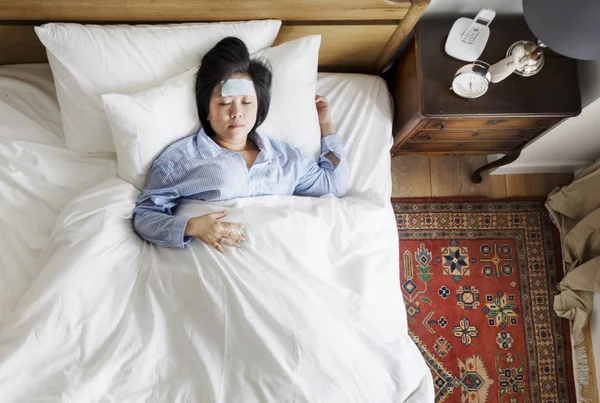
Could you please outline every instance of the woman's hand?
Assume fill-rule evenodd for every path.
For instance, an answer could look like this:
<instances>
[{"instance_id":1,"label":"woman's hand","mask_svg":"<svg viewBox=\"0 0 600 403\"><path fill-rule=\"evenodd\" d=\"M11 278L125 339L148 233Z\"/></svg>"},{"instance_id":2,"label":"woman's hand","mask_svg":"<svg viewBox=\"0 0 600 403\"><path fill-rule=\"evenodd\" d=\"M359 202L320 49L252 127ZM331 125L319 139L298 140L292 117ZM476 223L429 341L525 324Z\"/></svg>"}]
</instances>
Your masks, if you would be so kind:
<instances>
[{"instance_id":1,"label":"woman's hand","mask_svg":"<svg viewBox=\"0 0 600 403\"><path fill-rule=\"evenodd\" d=\"M184 234L186 236L193 236L199 239L223 254L225 253L223 245L239 248L242 242L246 239L241 230L245 227L241 224L218 221L227 215L226 211L219 212L191 218L187 223Z\"/></svg>"},{"instance_id":2,"label":"woman's hand","mask_svg":"<svg viewBox=\"0 0 600 403\"><path fill-rule=\"evenodd\" d=\"M328 101L323 97L319 95L316 95L315 98L316 107L318 115L321 132L321 137L325 137L332 134L335 134L336 132L335 128L331 120Z\"/></svg>"}]
</instances>

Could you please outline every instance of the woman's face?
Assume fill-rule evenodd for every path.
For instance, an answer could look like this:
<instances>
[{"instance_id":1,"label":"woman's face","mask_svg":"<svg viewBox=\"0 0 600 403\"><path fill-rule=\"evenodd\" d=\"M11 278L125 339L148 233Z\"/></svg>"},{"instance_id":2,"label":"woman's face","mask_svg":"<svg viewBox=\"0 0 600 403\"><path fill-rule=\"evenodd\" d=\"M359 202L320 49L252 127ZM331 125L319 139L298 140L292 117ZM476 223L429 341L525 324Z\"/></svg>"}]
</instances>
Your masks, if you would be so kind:
<instances>
[{"instance_id":1,"label":"woman's face","mask_svg":"<svg viewBox=\"0 0 600 403\"><path fill-rule=\"evenodd\" d=\"M210 101L208 119L213 130L218 138L230 142L245 142L249 133L254 126L257 115L257 99L256 95L244 95L222 96L222 85L218 84L214 90ZM242 74L234 74L228 79L243 79L250 80L249 76Z\"/></svg>"}]
</instances>

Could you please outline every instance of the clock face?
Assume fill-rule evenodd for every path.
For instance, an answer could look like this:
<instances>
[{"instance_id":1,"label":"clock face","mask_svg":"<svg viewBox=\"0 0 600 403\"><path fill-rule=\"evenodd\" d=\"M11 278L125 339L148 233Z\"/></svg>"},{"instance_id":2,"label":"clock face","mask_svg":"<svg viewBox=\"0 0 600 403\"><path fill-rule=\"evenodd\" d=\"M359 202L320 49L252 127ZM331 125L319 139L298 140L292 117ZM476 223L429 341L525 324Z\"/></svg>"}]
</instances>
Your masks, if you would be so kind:
<instances>
[{"instance_id":1,"label":"clock face","mask_svg":"<svg viewBox=\"0 0 600 403\"><path fill-rule=\"evenodd\" d=\"M486 78L479 74L471 72L464 72L455 77L452 84L452 90L459 96L467 98L477 98L484 94L487 90L489 83Z\"/></svg>"}]
</instances>

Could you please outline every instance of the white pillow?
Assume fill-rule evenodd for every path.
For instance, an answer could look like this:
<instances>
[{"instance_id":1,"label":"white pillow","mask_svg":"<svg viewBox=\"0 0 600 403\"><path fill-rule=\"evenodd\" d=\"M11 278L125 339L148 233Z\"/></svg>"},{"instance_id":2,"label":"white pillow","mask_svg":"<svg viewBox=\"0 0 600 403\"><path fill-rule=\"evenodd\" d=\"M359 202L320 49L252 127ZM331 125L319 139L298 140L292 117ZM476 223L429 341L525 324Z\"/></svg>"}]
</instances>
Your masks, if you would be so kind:
<instances>
[{"instance_id":1,"label":"white pillow","mask_svg":"<svg viewBox=\"0 0 600 403\"><path fill-rule=\"evenodd\" d=\"M270 46L277 35L281 22L277 20L200 24L143 25L138 26L120 25L105 26L64 23L51 23L35 28L37 35L46 48L50 65L54 76L61 113L66 147L83 152L115 152L111 133L102 104L101 95L109 92L132 93L153 87L167 79L198 65L202 57L219 41L228 36L236 36L243 40L252 53Z\"/></svg>"},{"instance_id":2,"label":"white pillow","mask_svg":"<svg viewBox=\"0 0 600 403\"><path fill-rule=\"evenodd\" d=\"M132 95L120 94L108 94L102 95L107 116L113 132L117 155L119 176L140 189L144 186L147 174L153 162L166 146L181 138L194 133L200 128L195 99L195 75L198 68L194 68L178 76L172 78L155 88ZM316 160L320 152L320 131L314 99L317 75L318 55L321 38L318 34L294 40L256 53L251 56L269 59L273 73L271 104L267 119L259 128L260 132L297 146L306 155Z\"/></svg>"}]
</instances>

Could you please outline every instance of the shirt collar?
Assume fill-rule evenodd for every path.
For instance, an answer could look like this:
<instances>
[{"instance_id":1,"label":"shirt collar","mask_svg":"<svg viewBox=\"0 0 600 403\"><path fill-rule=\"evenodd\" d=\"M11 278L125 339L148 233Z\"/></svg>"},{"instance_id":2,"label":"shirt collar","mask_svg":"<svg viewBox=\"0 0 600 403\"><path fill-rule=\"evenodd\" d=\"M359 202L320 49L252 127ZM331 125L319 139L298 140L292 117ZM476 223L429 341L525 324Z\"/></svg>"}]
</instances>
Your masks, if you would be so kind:
<instances>
[{"instance_id":1,"label":"shirt collar","mask_svg":"<svg viewBox=\"0 0 600 403\"><path fill-rule=\"evenodd\" d=\"M223 154L227 151L221 147L209 137L202 128L196 136L197 150L202 159L208 159L215 158ZM274 159L280 156L282 152L274 148L268 137L255 131L248 136L254 141L261 152L262 155L261 159L265 161Z\"/></svg>"},{"instance_id":2,"label":"shirt collar","mask_svg":"<svg viewBox=\"0 0 600 403\"><path fill-rule=\"evenodd\" d=\"M202 127L196 136L196 148L198 153L202 159L211 159L217 157L223 153L223 149L217 144L208 136Z\"/></svg>"},{"instance_id":3,"label":"shirt collar","mask_svg":"<svg viewBox=\"0 0 600 403\"><path fill-rule=\"evenodd\" d=\"M281 151L275 148L269 138L265 135L256 131L249 135L251 139L255 142L260 151L262 152L263 156L261 159L264 161L272 160L278 158L282 154Z\"/></svg>"}]
</instances>

